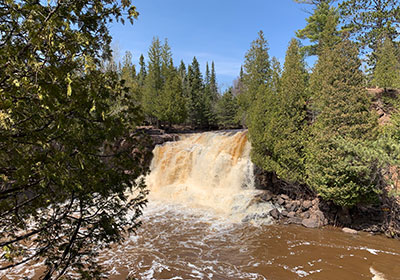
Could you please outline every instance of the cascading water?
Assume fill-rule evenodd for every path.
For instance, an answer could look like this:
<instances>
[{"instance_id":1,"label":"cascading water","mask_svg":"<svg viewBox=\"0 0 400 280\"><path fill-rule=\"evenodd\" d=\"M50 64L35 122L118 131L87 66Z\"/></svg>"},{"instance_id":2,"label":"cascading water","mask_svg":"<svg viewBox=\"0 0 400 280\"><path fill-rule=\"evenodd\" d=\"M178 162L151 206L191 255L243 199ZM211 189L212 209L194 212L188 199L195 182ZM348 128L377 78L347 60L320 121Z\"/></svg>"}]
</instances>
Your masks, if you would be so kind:
<instances>
[{"instance_id":1,"label":"cascading water","mask_svg":"<svg viewBox=\"0 0 400 280\"><path fill-rule=\"evenodd\" d=\"M271 219L267 214L272 207L270 203L257 204L252 202L257 192L254 187L253 165L250 159L250 145L247 139L247 131L234 131L230 132L206 133L183 136L181 141L169 142L155 148L153 152L154 156L151 168L151 174L147 177L146 182L150 190L150 200L163 201L169 203L179 203L190 207L205 208L235 221L254 219L267 224Z\"/></svg>"}]
</instances>

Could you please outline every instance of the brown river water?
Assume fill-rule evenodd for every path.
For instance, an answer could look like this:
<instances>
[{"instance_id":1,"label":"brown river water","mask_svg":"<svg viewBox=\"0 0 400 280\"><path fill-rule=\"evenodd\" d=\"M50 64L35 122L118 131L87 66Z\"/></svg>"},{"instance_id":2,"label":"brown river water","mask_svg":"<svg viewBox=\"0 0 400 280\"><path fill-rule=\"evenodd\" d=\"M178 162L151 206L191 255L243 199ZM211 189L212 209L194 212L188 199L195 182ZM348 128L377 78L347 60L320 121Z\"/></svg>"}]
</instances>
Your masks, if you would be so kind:
<instances>
[{"instance_id":1,"label":"brown river water","mask_svg":"<svg viewBox=\"0 0 400 280\"><path fill-rule=\"evenodd\" d=\"M271 217L267 213L276 206L269 203L255 204L250 201L258 191L254 189L253 166L249 159L250 145L247 141L246 132L205 133L186 136L179 141L169 143L156 147L150 175L145 179L151 191L148 205L142 218L143 225L136 234L129 237L124 243L102 253L99 260L107 269L107 278L117 280L131 278L136 279L344 279L400 279L400 241L362 233L355 235L346 234L335 228L309 229L298 226L273 225ZM36 264L29 267L21 267L0 275L0 279L22 279L23 275L37 280L41 264Z\"/></svg>"}]
</instances>

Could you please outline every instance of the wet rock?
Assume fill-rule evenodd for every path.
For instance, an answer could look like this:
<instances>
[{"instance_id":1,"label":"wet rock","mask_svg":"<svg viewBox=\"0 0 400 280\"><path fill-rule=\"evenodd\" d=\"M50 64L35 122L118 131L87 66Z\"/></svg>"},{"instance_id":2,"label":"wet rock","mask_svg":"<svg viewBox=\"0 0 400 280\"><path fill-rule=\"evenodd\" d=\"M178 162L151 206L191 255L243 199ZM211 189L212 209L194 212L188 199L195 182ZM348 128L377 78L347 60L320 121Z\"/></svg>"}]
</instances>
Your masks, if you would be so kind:
<instances>
[{"instance_id":1,"label":"wet rock","mask_svg":"<svg viewBox=\"0 0 400 280\"><path fill-rule=\"evenodd\" d=\"M357 234L358 232L358 231L353 229L347 228L346 227L342 229L343 232L351 234Z\"/></svg>"},{"instance_id":2,"label":"wet rock","mask_svg":"<svg viewBox=\"0 0 400 280\"><path fill-rule=\"evenodd\" d=\"M259 197L261 200L266 201L270 201L272 198L272 194L270 192L266 191L261 194L256 196Z\"/></svg>"},{"instance_id":3,"label":"wet rock","mask_svg":"<svg viewBox=\"0 0 400 280\"><path fill-rule=\"evenodd\" d=\"M291 204L291 206L290 211L295 212L297 211L300 205L300 202L298 201L293 201Z\"/></svg>"},{"instance_id":4,"label":"wet rock","mask_svg":"<svg viewBox=\"0 0 400 280\"><path fill-rule=\"evenodd\" d=\"M313 203L313 202L309 200L304 200L306 201L303 201L302 205L302 209L305 211L312 207Z\"/></svg>"},{"instance_id":5,"label":"wet rock","mask_svg":"<svg viewBox=\"0 0 400 280\"><path fill-rule=\"evenodd\" d=\"M302 220L303 221L301 218L297 217L292 217L294 218L289 218L287 221L288 224L298 224L298 225L302 224Z\"/></svg>"},{"instance_id":6,"label":"wet rock","mask_svg":"<svg viewBox=\"0 0 400 280\"><path fill-rule=\"evenodd\" d=\"M304 213L300 214L301 218L306 219L310 218L310 212L302 212Z\"/></svg>"},{"instance_id":7,"label":"wet rock","mask_svg":"<svg viewBox=\"0 0 400 280\"><path fill-rule=\"evenodd\" d=\"M321 221L325 220L325 217L322 211L318 210L314 212L313 212L312 216L315 216Z\"/></svg>"},{"instance_id":8,"label":"wet rock","mask_svg":"<svg viewBox=\"0 0 400 280\"><path fill-rule=\"evenodd\" d=\"M280 196L277 201L279 205L283 205L285 203L284 198L283 200Z\"/></svg>"},{"instance_id":9,"label":"wet rock","mask_svg":"<svg viewBox=\"0 0 400 280\"><path fill-rule=\"evenodd\" d=\"M282 216L287 217L289 213L285 210L284 209L281 213Z\"/></svg>"},{"instance_id":10,"label":"wet rock","mask_svg":"<svg viewBox=\"0 0 400 280\"><path fill-rule=\"evenodd\" d=\"M280 215L280 213L278 209L276 208L272 209L269 213L274 219L279 219Z\"/></svg>"},{"instance_id":11,"label":"wet rock","mask_svg":"<svg viewBox=\"0 0 400 280\"><path fill-rule=\"evenodd\" d=\"M302 220L302 225L308 228L318 228L320 226L320 222L318 218L319 217L314 216L311 216L310 218Z\"/></svg>"}]
</instances>

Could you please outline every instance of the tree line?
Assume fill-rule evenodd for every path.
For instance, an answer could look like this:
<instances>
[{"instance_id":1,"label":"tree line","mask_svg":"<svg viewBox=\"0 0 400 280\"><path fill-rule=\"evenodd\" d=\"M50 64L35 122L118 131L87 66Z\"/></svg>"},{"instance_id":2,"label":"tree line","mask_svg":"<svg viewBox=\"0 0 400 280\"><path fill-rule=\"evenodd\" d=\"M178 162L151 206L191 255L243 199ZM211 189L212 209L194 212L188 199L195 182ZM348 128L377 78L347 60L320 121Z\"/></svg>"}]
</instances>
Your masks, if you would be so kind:
<instances>
[{"instance_id":1,"label":"tree line","mask_svg":"<svg viewBox=\"0 0 400 280\"><path fill-rule=\"evenodd\" d=\"M223 95L219 94L214 61L210 67L207 61L204 78L196 56L188 66L182 60L178 66L174 65L172 52L167 39L162 43L158 37L154 37L148 52L148 59L146 63L143 53L139 59L139 72L136 71L136 67L132 62L132 54L127 51L120 62L112 60L105 69L105 71L116 71L133 98L143 111L146 123L159 127L169 128L174 125L179 125L202 129L232 128L239 127L239 123L235 120L237 107L236 100L229 88Z\"/></svg>"}]
</instances>

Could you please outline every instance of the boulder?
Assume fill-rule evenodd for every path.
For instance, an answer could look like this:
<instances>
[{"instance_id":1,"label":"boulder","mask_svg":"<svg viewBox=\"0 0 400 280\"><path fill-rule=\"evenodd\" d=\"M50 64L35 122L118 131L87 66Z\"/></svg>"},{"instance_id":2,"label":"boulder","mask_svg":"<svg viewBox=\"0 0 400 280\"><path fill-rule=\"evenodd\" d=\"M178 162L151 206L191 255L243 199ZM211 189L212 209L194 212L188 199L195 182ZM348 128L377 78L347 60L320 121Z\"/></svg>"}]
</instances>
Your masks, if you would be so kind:
<instances>
[{"instance_id":1,"label":"boulder","mask_svg":"<svg viewBox=\"0 0 400 280\"><path fill-rule=\"evenodd\" d=\"M358 234L358 231L353 229L347 228L346 227L342 229L343 232L351 234Z\"/></svg>"},{"instance_id":2,"label":"boulder","mask_svg":"<svg viewBox=\"0 0 400 280\"><path fill-rule=\"evenodd\" d=\"M269 213L274 219L279 219L280 215L280 213L278 209L276 208L272 209Z\"/></svg>"},{"instance_id":3,"label":"boulder","mask_svg":"<svg viewBox=\"0 0 400 280\"><path fill-rule=\"evenodd\" d=\"M309 200L305 200L304 202L303 200L302 207L303 211L305 211L312 207L313 203L313 202Z\"/></svg>"},{"instance_id":4,"label":"boulder","mask_svg":"<svg viewBox=\"0 0 400 280\"><path fill-rule=\"evenodd\" d=\"M285 203L284 198L283 200L280 196L277 201L279 205L283 205Z\"/></svg>"},{"instance_id":5,"label":"boulder","mask_svg":"<svg viewBox=\"0 0 400 280\"><path fill-rule=\"evenodd\" d=\"M300 202L298 201L293 201L291 204L291 206L290 211L295 212L297 211L300 205Z\"/></svg>"},{"instance_id":6,"label":"boulder","mask_svg":"<svg viewBox=\"0 0 400 280\"><path fill-rule=\"evenodd\" d=\"M302 219L298 217L292 217L294 218L289 218L287 221L288 224L298 224L298 225L302 224Z\"/></svg>"},{"instance_id":7,"label":"boulder","mask_svg":"<svg viewBox=\"0 0 400 280\"><path fill-rule=\"evenodd\" d=\"M287 216L290 218L294 218L296 214L294 213L296 212L291 211L293 212L289 212Z\"/></svg>"},{"instance_id":8,"label":"boulder","mask_svg":"<svg viewBox=\"0 0 400 280\"><path fill-rule=\"evenodd\" d=\"M318 228L320 226L320 222L317 216L314 215L312 216L311 217L307 219L303 219L302 221L302 225L308 228Z\"/></svg>"},{"instance_id":9,"label":"boulder","mask_svg":"<svg viewBox=\"0 0 400 280\"><path fill-rule=\"evenodd\" d=\"M282 216L287 217L289 213L285 210L284 209L281 213Z\"/></svg>"},{"instance_id":10,"label":"boulder","mask_svg":"<svg viewBox=\"0 0 400 280\"><path fill-rule=\"evenodd\" d=\"M304 212L299 215L304 219L306 219L310 218L310 212L306 211L308 212Z\"/></svg>"}]
</instances>

